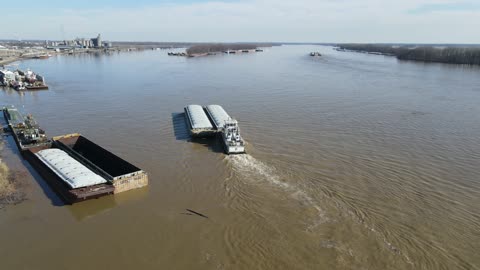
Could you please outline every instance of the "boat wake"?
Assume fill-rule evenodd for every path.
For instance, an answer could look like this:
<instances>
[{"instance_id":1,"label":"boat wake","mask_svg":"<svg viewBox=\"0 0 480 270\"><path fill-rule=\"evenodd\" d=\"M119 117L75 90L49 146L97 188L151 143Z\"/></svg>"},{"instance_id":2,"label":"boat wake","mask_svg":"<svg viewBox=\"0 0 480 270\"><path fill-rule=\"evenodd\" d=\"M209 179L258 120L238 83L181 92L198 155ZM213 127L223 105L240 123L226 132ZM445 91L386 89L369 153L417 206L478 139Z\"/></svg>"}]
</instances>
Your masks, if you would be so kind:
<instances>
[{"instance_id":1,"label":"boat wake","mask_svg":"<svg viewBox=\"0 0 480 270\"><path fill-rule=\"evenodd\" d=\"M280 172L274 167L266 164L248 154L244 154L242 155L232 155L226 156L226 159L232 167L233 172L240 176L241 181L251 184L264 186L268 185L272 188L276 188L282 193L290 199L297 202L303 207L315 210L313 224L308 225L307 230L310 230L319 225L328 221L328 219L325 212L313 198L303 189L298 185L289 181L288 177L282 177Z\"/></svg>"},{"instance_id":2,"label":"boat wake","mask_svg":"<svg viewBox=\"0 0 480 270\"><path fill-rule=\"evenodd\" d=\"M250 155L246 154L240 155L230 155L226 157L232 167L233 171L239 174L245 179L250 179L253 181L262 180L281 188L288 189L292 188L290 184L281 180L281 179L276 172L275 168L268 165L256 159Z\"/></svg>"}]
</instances>

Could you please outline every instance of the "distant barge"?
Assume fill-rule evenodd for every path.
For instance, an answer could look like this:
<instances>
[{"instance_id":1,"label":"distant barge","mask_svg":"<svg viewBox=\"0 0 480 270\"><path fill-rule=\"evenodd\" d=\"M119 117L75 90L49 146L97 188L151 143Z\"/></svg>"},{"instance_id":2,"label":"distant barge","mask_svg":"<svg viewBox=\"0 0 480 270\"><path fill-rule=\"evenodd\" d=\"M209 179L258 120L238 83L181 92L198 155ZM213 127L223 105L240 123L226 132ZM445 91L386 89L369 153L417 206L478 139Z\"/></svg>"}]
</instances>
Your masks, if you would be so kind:
<instances>
[{"instance_id":1,"label":"distant barge","mask_svg":"<svg viewBox=\"0 0 480 270\"><path fill-rule=\"evenodd\" d=\"M46 85L28 85L24 87L28 90L48 90L49 87Z\"/></svg>"},{"instance_id":2,"label":"distant barge","mask_svg":"<svg viewBox=\"0 0 480 270\"><path fill-rule=\"evenodd\" d=\"M118 193L148 185L148 175L142 170L94 143L79 134L73 134L54 137L50 140L46 138L45 133L37 140L29 139L36 136L27 136L23 134L36 134L34 130L40 130L38 124L32 125L27 124L29 117L24 118L14 107L4 108L4 115L8 122L21 153L65 202L70 204L111 194Z\"/></svg>"},{"instance_id":3,"label":"distant barge","mask_svg":"<svg viewBox=\"0 0 480 270\"><path fill-rule=\"evenodd\" d=\"M204 108L199 105L188 105L185 109L187 123L188 123L192 137L207 137L216 134L220 134L221 136L224 148L226 154L238 154L245 153L245 146L246 144L240 134L240 130L237 121L229 116L221 106L217 105L209 105Z\"/></svg>"}]
</instances>

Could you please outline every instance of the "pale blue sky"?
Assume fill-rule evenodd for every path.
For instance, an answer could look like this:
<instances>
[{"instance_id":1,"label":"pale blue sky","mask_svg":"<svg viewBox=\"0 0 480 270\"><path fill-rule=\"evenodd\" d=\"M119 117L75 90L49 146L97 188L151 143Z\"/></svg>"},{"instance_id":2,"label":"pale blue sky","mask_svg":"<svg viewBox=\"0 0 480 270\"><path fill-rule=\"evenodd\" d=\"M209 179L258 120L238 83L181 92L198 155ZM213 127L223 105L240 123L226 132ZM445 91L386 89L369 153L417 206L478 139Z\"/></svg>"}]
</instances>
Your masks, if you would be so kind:
<instances>
[{"instance_id":1,"label":"pale blue sky","mask_svg":"<svg viewBox=\"0 0 480 270\"><path fill-rule=\"evenodd\" d=\"M472 11L476 11L480 10L480 1L476 2L468 2L460 1L462 2L438 3L432 3L420 5L413 9L409 10L410 13L417 14L423 14L435 12L449 12Z\"/></svg>"},{"instance_id":2,"label":"pale blue sky","mask_svg":"<svg viewBox=\"0 0 480 270\"><path fill-rule=\"evenodd\" d=\"M79 1L50 0L23 0L20 4L13 1L5 1L2 5L2 23L9 26L0 28L0 39L57 39L94 36L100 32L106 40L230 42L241 41L331 42L397 42L420 43L480 43L478 32L480 28L480 0L399 0L395 1L383 0L214 0L137 0L133 1L117 0Z\"/></svg>"}]
</instances>

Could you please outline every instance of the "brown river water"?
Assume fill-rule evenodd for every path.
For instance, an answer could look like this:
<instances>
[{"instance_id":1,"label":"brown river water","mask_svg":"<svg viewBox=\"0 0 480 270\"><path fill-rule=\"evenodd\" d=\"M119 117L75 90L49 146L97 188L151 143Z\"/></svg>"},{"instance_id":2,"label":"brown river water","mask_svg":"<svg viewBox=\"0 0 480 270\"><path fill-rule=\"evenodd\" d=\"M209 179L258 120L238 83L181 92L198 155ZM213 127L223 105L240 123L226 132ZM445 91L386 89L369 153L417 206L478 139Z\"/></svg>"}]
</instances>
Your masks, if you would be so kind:
<instances>
[{"instance_id":1,"label":"brown river water","mask_svg":"<svg viewBox=\"0 0 480 270\"><path fill-rule=\"evenodd\" d=\"M18 156L11 139L7 138L3 157L12 168L28 172L27 202L0 210L0 269L480 269L480 67L404 62L388 57L334 51L329 47L305 46L269 47L264 53L213 56L198 58L167 57L166 51L150 51L105 55L61 56L19 63L21 68L29 68L46 76L51 90L21 93L0 88L0 104L15 104L25 112L33 113L50 136L78 132L148 172L151 185L145 188L70 206L64 205L29 165ZM186 104L219 104L239 121L242 133L248 144L246 155L225 156L219 142L214 140L190 141L182 112ZM306 56L310 51L320 51L325 55L317 58ZM187 215L188 208L208 216Z\"/></svg>"}]
</instances>

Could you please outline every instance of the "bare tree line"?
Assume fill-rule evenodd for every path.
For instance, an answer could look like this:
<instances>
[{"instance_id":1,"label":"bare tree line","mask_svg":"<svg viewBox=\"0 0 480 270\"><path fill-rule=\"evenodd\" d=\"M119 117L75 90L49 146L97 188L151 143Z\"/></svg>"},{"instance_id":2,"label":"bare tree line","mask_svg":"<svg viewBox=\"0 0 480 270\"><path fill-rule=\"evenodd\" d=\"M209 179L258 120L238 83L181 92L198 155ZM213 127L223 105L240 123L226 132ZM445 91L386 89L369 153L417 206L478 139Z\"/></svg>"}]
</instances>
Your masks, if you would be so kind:
<instances>
[{"instance_id":1,"label":"bare tree line","mask_svg":"<svg viewBox=\"0 0 480 270\"><path fill-rule=\"evenodd\" d=\"M259 44L237 43L233 43L229 44L223 43L217 43L215 44L204 44L196 45L192 46L186 50L187 54L191 55L196 54L212 53L217 52L221 52L231 50L253 50L264 44Z\"/></svg>"},{"instance_id":2,"label":"bare tree line","mask_svg":"<svg viewBox=\"0 0 480 270\"><path fill-rule=\"evenodd\" d=\"M473 65L480 65L480 47L472 46L469 47L465 46L446 46L442 47L409 45L403 45L399 46L391 45L369 44L344 44L337 46L341 49L356 51L360 52L375 53L395 56L399 59L404 60L409 60L429 62L460 64Z\"/></svg>"}]
</instances>

